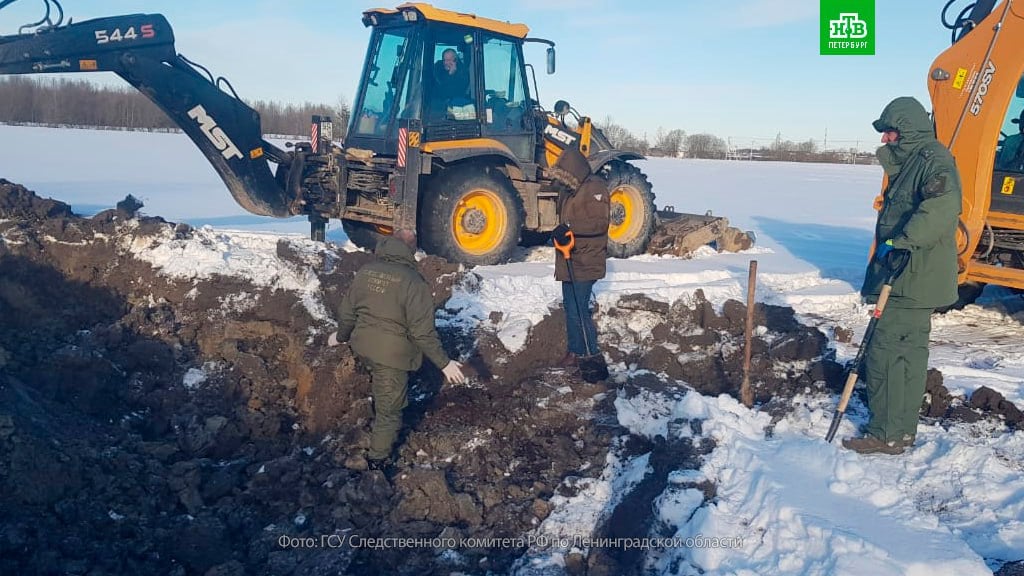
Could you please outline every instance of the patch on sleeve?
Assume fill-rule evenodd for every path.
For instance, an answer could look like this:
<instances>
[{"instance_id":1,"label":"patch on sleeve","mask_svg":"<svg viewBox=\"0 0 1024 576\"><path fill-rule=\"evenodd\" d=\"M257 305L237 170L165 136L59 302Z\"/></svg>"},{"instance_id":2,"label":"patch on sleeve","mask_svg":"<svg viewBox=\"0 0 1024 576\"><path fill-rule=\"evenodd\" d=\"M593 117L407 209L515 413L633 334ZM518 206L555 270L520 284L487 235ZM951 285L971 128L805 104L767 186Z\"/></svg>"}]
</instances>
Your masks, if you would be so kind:
<instances>
[{"instance_id":1,"label":"patch on sleeve","mask_svg":"<svg viewBox=\"0 0 1024 576\"><path fill-rule=\"evenodd\" d=\"M932 198L942 195L946 189L946 174L941 174L933 177L924 184L921 191L924 198Z\"/></svg>"}]
</instances>

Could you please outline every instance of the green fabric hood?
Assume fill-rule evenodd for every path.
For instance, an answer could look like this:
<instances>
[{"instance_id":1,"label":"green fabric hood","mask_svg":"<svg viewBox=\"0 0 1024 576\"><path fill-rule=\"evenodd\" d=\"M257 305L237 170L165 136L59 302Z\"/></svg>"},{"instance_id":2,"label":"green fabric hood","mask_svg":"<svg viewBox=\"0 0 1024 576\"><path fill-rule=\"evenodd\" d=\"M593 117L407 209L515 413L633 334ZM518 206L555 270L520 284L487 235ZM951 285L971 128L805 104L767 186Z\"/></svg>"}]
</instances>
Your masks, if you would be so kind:
<instances>
[{"instance_id":1,"label":"green fabric hood","mask_svg":"<svg viewBox=\"0 0 1024 576\"><path fill-rule=\"evenodd\" d=\"M392 236L380 238L374 252L381 260L385 261L409 264L415 266L415 259L413 251L402 241Z\"/></svg>"},{"instance_id":2,"label":"green fabric hood","mask_svg":"<svg viewBox=\"0 0 1024 576\"><path fill-rule=\"evenodd\" d=\"M899 97L888 104L879 118L871 124L879 132L894 130L899 131L899 138L896 142L880 147L877 154L881 163L890 174L898 172L897 166L903 164L918 147L934 139L934 128L928 113L919 101L911 97Z\"/></svg>"}]
</instances>

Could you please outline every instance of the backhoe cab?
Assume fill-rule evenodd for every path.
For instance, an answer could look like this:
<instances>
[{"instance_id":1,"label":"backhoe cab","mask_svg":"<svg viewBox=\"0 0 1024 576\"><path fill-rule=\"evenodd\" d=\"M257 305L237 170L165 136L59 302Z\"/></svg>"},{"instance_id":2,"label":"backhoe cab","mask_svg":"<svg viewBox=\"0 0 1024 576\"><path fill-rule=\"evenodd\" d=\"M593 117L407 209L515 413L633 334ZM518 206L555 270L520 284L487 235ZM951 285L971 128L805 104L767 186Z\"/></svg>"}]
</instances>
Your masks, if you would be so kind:
<instances>
[{"instance_id":1,"label":"backhoe cab","mask_svg":"<svg viewBox=\"0 0 1024 576\"><path fill-rule=\"evenodd\" d=\"M344 146L333 143L333 126L329 117L313 117L311 138L286 152L263 139L259 115L238 98L228 82L176 53L172 28L162 15L135 14L67 24L49 19L50 6L61 7L55 0L45 0L48 17L26 33L0 37L0 74L106 71L117 73L161 107L189 136L216 169L237 202L251 213L280 217L308 215L315 239L322 239L328 219L339 218L350 238L359 245L371 246L379 235L398 228L416 229L424 250L466 264L492 264L508 260L525 232L546 233L558 224L559 196L549 172L563 150L575 146L588 158L594 171L608 181L613 209L609 246L612 256L626 257L643 252L655 227L655 212L650 184L640 170L626 161L642 157L614 149L589 120L560 100L554 114L544 110L527 80L528 67L523 58L524 42L547 44L547 71L555 72L554 42L527 37L528 27L440 9L419 2L363 12L362 21L372 32ZM15 0L0 0L1 9Z\"/></svg>"},{"instance_id":2,"label":"backhoe cab","mask_svg":"<svg viewBox=\"0 0 1024 576\"><path fill-rule=\"evenodd\" d=\"M373 29L346 142L348 149L370 150L379 158L394 158L398 185L386 190L382 181L374 191L349 186L342 215L345 228L356 243L369 244L378 231L394 225L406 226L415 219L424 249L456 261L485 264L507 260L525 232L548 232L558 224L558 196L548 172L566 147L576 147L590 159L593 170L607 178L612 189L613 223L610 232L610 251L621 258L643 252L654 229L655 213L650 185L639 170L625 162L640 156L614 150L585 117L576 116L572 128L564 121L571 108L562 101L553 115L539 106L535 82L531 93L523 53L524 42L547 44L547 72L555 72L554 42L528 37L528 27L412 3L389 9L370 10L363 14L363 23ZM356 165L353 174L365 171Z\"/></svg>"}]
</instances>

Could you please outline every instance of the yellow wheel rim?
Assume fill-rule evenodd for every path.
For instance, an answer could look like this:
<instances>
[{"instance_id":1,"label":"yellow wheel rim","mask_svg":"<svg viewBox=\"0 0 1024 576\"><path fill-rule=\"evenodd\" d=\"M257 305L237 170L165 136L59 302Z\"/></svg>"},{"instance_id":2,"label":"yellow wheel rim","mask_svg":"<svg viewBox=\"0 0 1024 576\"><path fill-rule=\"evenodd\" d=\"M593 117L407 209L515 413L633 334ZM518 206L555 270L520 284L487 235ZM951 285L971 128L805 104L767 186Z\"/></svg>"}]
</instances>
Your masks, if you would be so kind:
<instances>
[{"instance_id":1,"label":"yellow wheel rim","mask_svg":"<svg viewBox=\"0 0 1024 576\"><path fill-rule=\"evenodd\" d=\"M634 239L642 228L643 221L642 217L644 204L642 194L636 187L629 185L620 185L610 193L611 219L609 230L609 239L618 243L624 243Z\"/></svg>"},{"instance_id":2,"label":"yellow wheel rim","mask_svg":"<svg viewBox=\"0 0 1024 576\"><path fill-rule=\"evenodd\" d=\"M455 239L461 250L473 255L485 255L496 249L505 237L509 224L509 218L499 195L491 190L475 189L464 195L457 204L452 216L452 228Z\"/></svg>"}]
</instances>

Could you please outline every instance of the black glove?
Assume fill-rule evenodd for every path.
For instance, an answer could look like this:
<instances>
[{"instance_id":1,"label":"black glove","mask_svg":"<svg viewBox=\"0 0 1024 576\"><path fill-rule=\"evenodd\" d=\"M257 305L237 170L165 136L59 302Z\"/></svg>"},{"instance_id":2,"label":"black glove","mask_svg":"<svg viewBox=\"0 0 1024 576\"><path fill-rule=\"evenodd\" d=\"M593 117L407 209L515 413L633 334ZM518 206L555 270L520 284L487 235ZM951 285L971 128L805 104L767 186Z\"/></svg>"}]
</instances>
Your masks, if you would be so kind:
<instances>
[{"instance_id":1,"label":"black glove","mask_svg":"<svg viewBox=\"0 0 1024 576\"><path fill-rule=\"evenodd\" d=\"M885 263L891 274L893 279L897 278L903 271L909 263L911 256L911 252L906 249L893 248L886 254Z\"/></svg>"},{"instance_id":2,"label":"black glove","mask_svg":"<svg viewBox=\"0 0 1024 576\"><path fill-rule=\"evenodd\" d=\"M571 240L569 234L570 228L564 224L559 224L551 233L551 238L556 244L565 245L569 244L570 240Z\"/></svg>"}]
</instances>

